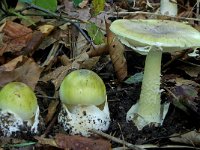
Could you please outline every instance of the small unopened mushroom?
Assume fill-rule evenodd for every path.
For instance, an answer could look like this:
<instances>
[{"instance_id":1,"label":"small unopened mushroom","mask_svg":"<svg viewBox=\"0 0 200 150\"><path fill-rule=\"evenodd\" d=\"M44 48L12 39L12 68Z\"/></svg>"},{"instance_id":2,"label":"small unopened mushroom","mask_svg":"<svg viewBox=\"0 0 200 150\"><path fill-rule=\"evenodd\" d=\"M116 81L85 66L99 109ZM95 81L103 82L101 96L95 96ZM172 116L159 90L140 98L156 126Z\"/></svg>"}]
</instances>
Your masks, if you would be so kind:
<instances>
[{"instance_id":1,"label":"small unopened mushroom","mask_svg":"<svg viewBox=\"0 0 200 150\"><path fill-rule=\"evenodd\" d=\"M3 87L0 92L0 130L4 136L8 136L15 135L19 132L30 132L35 133L38 131L39 115L39 108L37 103L37 99L34 93L30 87L23 83L19 82L10 82Z\"/></svg>"},{"instance_id":2,"label":"small unopened mushroom","mask_svg":"<svg viewBox=\"0 0 200 150\"><path fill-rule=\"evenodd\" d=\"M132 120L140 131L144 126L152 124L157 125L162 123L164 117L166 112L161 113L161 102L160 98L161 92L160 87L161 65L162 52L171 52L180 51L189 48L194 48L200 47L200 34L197 30L190 26L183 23L173 21L165 20L132 20L120 19L122 20L117 20L112 23L110 28L112 32L116 34L119 38L122 43L136 51L141 54L147 55L145 63L144 74L141 90L140 98L138 102L134 105L130 109L127 114L127 120Z\"/></svg>"},{"instance_id":3,"label":"small unopened mushroom","mask_svg":"<svg viewBox=\"0 0 200 150\"><path fill-rule=\"evenodd\" d=\"M60 95L60 99L62 103L62 107L58 117L58 122L65 128L63 129L67 131L71 134L80 134L84 136L90 136L89 130L93 130L92 129L105 131L108 129L110 122L110 117L108 105L107 100L106 89L103 81L97 74L92 71L84 69L80 69L72 72L67 75L64 79L60 87L59 93Z\"/></svg>"}]
</instances>

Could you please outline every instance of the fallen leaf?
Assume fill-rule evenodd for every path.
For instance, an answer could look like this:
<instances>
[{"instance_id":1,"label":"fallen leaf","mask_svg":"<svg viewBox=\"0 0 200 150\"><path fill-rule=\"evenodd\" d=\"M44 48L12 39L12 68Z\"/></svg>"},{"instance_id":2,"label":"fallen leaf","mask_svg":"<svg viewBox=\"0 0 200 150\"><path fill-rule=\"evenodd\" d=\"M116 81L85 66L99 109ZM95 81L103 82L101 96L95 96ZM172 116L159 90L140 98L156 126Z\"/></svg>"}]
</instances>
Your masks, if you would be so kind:
<instances>
[{"instance_id":1,"label":"fallen leaf","mask_svg":"<svg viewBox=\"0 0 200 150\"><path fill-rule=\"evenodd\" d=\"M40 75L42 71L42 68L36 63L35 63L33 59L29 58L23 65L19 67L14 70L15 74L18 76L17 81L19 81L27 84L28 85L33 89L35 89L35 87L39 79Z\"/></svg>"},{"instance_id":2,"label":"fallen leaf","mask_svg":"<svg viewBox=\"0 0 200 150\"><path fill-rule=\"evenodd\" d=\"M192 65L186 65L182 66L179 66L178 68L184 71L185 71L185 74L186 72L189 76L194 77L198 77L198 76L200 73L200 66Z\"/></svg>"},{"instance_id":3,"label":"fallen leaf","mask_svg":"<svg viewBox=\"0 0 200 150\"><path fill-rule=\"evenodd\" d=\"M67 74L68 72L71 68L71 64L67 65L69 66L61 66L57 68L53 71L47 74L41 78L40 77L40 81L45 82L45 83L49 81L52 81L53 85L54 83L55 89L55 90L59 90L58 89L60 86L64 78Z\"/></svg>"},{"instance_id":4,"label":"fallen leaf","mask_svg":"<svg viewBox=\"0 0 200 150\"><path fill-rule=\"evenodd\" d=\"M200 145L200 133L196 131L190 131L190 132L183 134L179 135L181 134L173 134L171 139L170 137L170 139L171 141L176 142L187 144L195 146L196 145Z\"/></svg>"},{"instance_id":5,"label":"fallen leaf","mask_svg":"<svg viewBox=\"0 0 200 150\"><path fill-rule=\"evenodd\" d=\"M61 134L56 134L55 139L55 141L59 148L65 149L82 150L111 150L111 146L110 142L102 139L96 139L84 137L78 136L76 135L72 136Z\"/></svg>"},{"instance_id":6,"label":"fallen leaf","mask_svg":"<svg viewBox=\"0 0 200 150\"><path fill-rule=\"evenodd\" d=\"M51 121L57 109L57 107L59 103L59 101L57 100L52 100L48 107L48 114L46 116L45 121L47 125L49 121Z\"/></svg>"},{"instance_id":7,"label":"fallen leaf","mask_svg":"<svg viewBox=\"0 0 200 150\"><path fill-rule=\"evenodd\" d=\"M199 87L200 85L194 81L191 80L187 80L183 78L178 78L178 76L175 80L176 86L187 85L191 85L197 87L195 86Z\"/></svg>"},{"instance_id":8,"label":"fallen leaf","mask_svg":"<svg viewBox=\"0 0 200 150\"><path fill-rule=\"evenodd\" d=\"M36 85L39 79L40 75L42 71L42 68L41 68L35 63L33 59L29 58L24 56L23 59L21 57L23 56L18 56L20 57L16 58L13 60L2 66L0 66L0 85L1 87L7 83L15 81L22 82L28 85L33 89L35 89L35 85Z\"/></svg>"},{"instance_id":9,"label":"fallen leaf","mask_svg":"<svg viewBox=\"0 0 200 150\"><path fill-rule=\"evenodd\" d=\"M3 37L3 42L0 46L0 57L3 53L8 52L12 52L12 53L20 51L21 49L25 47L30 39L31 39L32 35L32 31L31 29L26 27L22 25L11 21L7 21L5 24L4 26L3 24L2 33L4 34Z\"/></svg>"},{"instance_id":10,"label":"fallen leaf","mask_svg":"<svg viewBox=\"0 0 200 150\"><path fill-rule=\"evenodd\" d=\"M123 81L127 75L127 64L126 60L124 56L124 47L119 41L115 35L109 30L109 26L110 26L106 21L106 25L107 41L109 49L109 53L115 70L116 74L117 77L119 81Z\"/></svg>"},{"instance_id":11,"label":"fallen leaf","mask_svg":"<svg viewBox=\"0 0 200 150\"><path fill-rule=\"evenodd\" d=\"M0 66L0 70L6 71L10 71L14 70L17 66L17 65L23 61L23 56L21 56L23 55L19 56L13 59L7 63L3 65Z\"/></svg>"},{"instance_id":12,"label":"fallen leaf","mask_svg":"<svg viewBox=\"0 0 200 150\"><path fill-rule=\"evenodd\" d=\"M171 90L174 95L172 98L173 102L174 105L187 113L188 113L188 108L194 112L198 114L198 100L197 102L198 94L198 90L200 85L197 83L191 80L186 80L182 78L176 78L176 86L173 87L172 90Z\"/></svg>"}]
</instances>

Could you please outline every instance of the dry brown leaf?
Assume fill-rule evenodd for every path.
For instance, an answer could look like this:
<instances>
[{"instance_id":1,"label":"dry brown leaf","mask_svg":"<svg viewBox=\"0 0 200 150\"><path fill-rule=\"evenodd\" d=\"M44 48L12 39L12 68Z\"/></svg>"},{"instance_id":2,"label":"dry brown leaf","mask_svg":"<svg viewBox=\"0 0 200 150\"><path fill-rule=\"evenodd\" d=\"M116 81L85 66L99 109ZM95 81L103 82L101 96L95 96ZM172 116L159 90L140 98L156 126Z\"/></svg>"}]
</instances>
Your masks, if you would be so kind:
<instances>
[{"instance_id":1,"label":"dry brown leaf","mask_svg":"<svg viewBox=\"0 0 200 150\"><path fill-rule=\"evenodd\" d=\"M20 55L19 57L6 64L2 66L0 66L0 86L2 86L6 84L7 83L14 81L22 82L27 84L28 85L33 89L35 89L35 85L36 85L39 79L42 69L35 63L33 59L25 57L24 56L22 60ZM13 70L10 69L12 68ZM19 63L20 61L20 65Z\"/></svg>"},{"instance_id":2,"label":"dry brown leaf","mask_svg":"<svg viewBox=\"0 0 200 150\"><path fill-rule=\"evenodd\" d=\"M51 121L56 111L57 107L59 103L59 101L57 100L52 100L48 107L48 114L46 116L45 121L47 125L49 121Z\"/></svg>"},{"instance_id":3,"label":"dry brown leaf","mask_svg":"<svg viewBox=\"0 0 200 150\"><path fill-rule=\"evenodd\" d=\"M38 48L44 39L44 37L45 37L43 33L39 31L34 31L32 35L32 38L28 41L26 46L24 48L23 47L21 51L16 53L16 55L27 55L31 56Z\"/></svg>"},{"instance_id":4,"label":"dry brown leaf","mask_svg":"<svg viewBox=\"0 0 200 150\"><path fill-rule=\"evenodd\" d=\"M199 87L200 85L194 81L185 79L183 78L176 77L175 82L177 87L178 86L187 85L191 85L195 87Z\"/></svg>"},{"instance_id":5,"label":"dry brown leaf","mask_svg":"<svg viewBox=\"0 0 200 150\"><path fill-rule=\"evenodd\" d=\"M34 60L30 58L23 64L23 65L15 69L15 74L18 76L17 81L19 81L27 84L28 85L33 89L35 89L35 87L39 79L40 75L42 71L42 67L41 69L38 64L34 62Z\"/></svg>"},{"instance_id":6,"label":"dry brown leaf","mask_svg":"<svg viewBox=\"0 0 200 150\"><path fill-rule=\"evenodd\" d=\"M119 81L123 81L127 75L127 64L126 60L124 56L124 47L119 41L115 35L110 31L109 27L110 25L106 22L107 41L109 49L109 53L115 70L116 74L117 77Z\"/></svg>"},{"instance_id":7,"label":"dry brown leaf","mask_svg":"<svg viewBox=\"0 0 200 150\"><path fill-rule=\"evenodd\" d=\"M0 56L5 52L17 52L19 51L26 46L29 40L31 39L32 35L32 30L22 25L11 21L7 21L5 24L4 26L3 24L2 32L4 35L2 41L3 39L3 43L0 46Z\"/></svg>"},{"instance_id":8,"label":"dry brown leaf","mask_svg":"<svg viewBox=\"0 0 200 150\"><path fill-rule=\"evenodd\" d=\"M61 134L57 134L55 137L55 141L59 148L65 149L82 150L111 150L111 146L110 142L102 139L95 139L89 138L78 136L76 135L72 136Z\"/></svg>"},{"instance_id":9,"label":"dry brown leaf","mask_svg":"<svg viewBox=\"0 0 200 150\"><path fill-rule=\"evenodd\" d=\"M59 90L57 89L61 86L60 85L67 73L71 68L71 64L67 65L69 66L61 66L57 68L53 71L48 74L47 74L40 79L40 81L42 81L46 83L46 82L51 81L52 81L53 85L54 83L55 89L55 90Z\"/></svg>"},{"instance_id":10,"label":"dry brown leaf","mask_svg":"<svg viewBox=\"0 0 200 150\"><path fill-rule=\"evenodd\" d=\"M22 54L21 56L19 56L13 59L7 63L1 66L0 65L0 70L7 71L11 71L15 69L18 64L22 62L24 58L23 58Z\"/></svg>"},{"instance_id":11,"label":"dry brown leaf","mask_svg":"<svg viewBox=\"0 0 200 150\"><path fill-rule=\"evenodd\" d=\"M90 59L91 57L100 56L104 54L108 54L109 53L108 50L108 45L106 44L103 44L99 45L95 45L95 47L91 47L89 51L86 53L89 55Z\"/></svg>"},{"instance_id":12,"label":"dry brown leaf","mask_svg":"<svg viewBox=\"0 0 200 150\"><path fill-rule=\"evenodd\" d=\"M80 68L83 68L91 70L97 63L99 61L99 57L95 57L91 58L87 60L86 60L82 63L80 64Z\"/></svg>"},{"instance_id":13,"label":"dry brown leaf","mask_svg":"<svg viewBox=\"0 0 200 150\"><path fill-rule=\"evenodd\" d=\"M184 73L187 73L189 76L194 77L198 77L198 76L200 73L200 67L196 65L189 64L185 64L183 65L177 67L177 68L182 70L186 72Z\"/></svg>"},{"instance_id":14,"label":"dry brown leaf","mask_svg":"<svg viewBox=\"0 0 200 150\"><path fill-rule=\"evenodd\" d=\"M195 146L196 145L200 145L200 133L196 131L191 131L189 132L181 135L179 134L175 134L171 135L174 137L170 138L171 141L176 142L187 144Z\"/></svg>"},{"instance_id":15,"label":"dry brown leaf","mask_svg":"<svg viewBox=\"0 0 200 150\"><path fill-rule=\"evenodd\" d=\"M73 61L72 66L72 68L80 69L80 67L81 63L82 63L87 60L89 59L89 54L88 56L87 52L83 52L83 53L76 57L77 58Z\"/></svg>"}]
</instances>

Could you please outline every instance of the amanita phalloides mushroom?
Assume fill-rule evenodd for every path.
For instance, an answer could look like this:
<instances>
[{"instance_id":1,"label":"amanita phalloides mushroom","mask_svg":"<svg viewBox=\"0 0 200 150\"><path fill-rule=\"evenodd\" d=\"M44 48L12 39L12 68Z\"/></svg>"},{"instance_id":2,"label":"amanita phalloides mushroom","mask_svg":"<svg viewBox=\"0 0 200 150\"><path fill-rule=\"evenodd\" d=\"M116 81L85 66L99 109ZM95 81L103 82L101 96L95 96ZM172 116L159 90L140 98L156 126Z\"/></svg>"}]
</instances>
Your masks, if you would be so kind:
<instances>
[{"instance_id":1,"label":"amanita phalloides mushroom","mask_svg":"<svg viewBox=\"0 0 200 150\"><path fill-rule=\"evenodd\" d=\"M166 116L161 112L161 102L160 98L161 92L160 87L161 65L162 52L174 52L179 51L190 48L194 49L200 46L200 33L195 29L189 25L182 23L173 21L165 20L132 20L120 19L122 20L117 20L112 23L110 28L113 33L115 33L122 43L136 51L141 54L147 55L145 63L144 74L141 90L140 98L138 102L134 105L130 109L127 114L127 120L132 120L140 131L144 126L152 124L157 125L162 123L162 117Z\"/></svg>"},{"instance_id":2,"label":"amanita phalloides mushroom","mask_svg":"<svg viewBox=\"0 0 200 150\"><path fill-rule=\"evenodd\" d=\"M110 122L110 118L108 105L107 100L106 89L103 81L97 74L92 71L83 69L73 71L66 76L63 81L60 87L59 93L60 95L60 99L62 103L62 107L58 117L58 121L64 128L64 130L69 131L70 134L80 134L84 136L90 136L89 130L95 129L96 130L100 130L104 131L108 129Z\"/></svg>"},{"instance_id":3,"label":"amanita phalloides mushroom","mask_svg":"<svg viewBox=\"0 0 200 150\"><path fill-rule=\"evenodd\" d=\"M7 136L16 135L17 132L30 132L35 133L38 131L39 115L39 108L37 103L37 99L33 91L30 87L23 83L19 82L10 82L3 87L0 92L0 131L4 134L2 135Z\"/></svg>"}]
</instances>

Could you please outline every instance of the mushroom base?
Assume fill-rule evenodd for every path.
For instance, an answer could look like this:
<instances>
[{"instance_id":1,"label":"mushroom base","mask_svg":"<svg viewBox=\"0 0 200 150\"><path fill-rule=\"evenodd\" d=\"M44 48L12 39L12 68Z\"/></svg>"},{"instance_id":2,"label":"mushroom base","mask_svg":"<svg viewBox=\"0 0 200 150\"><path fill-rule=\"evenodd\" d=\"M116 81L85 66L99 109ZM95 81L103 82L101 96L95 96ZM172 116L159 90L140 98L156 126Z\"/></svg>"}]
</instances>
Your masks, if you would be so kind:
<instances>
[{"instance_id":1,"label":"mushroom base","mask_svg":"<svg viewBox=\"0 0 200 150\"><path fill-rule=\"evenodd\" d=\"M95 106L94 105L86 106L81 105L70 107L70 111L63 103L62 106L61 111L58 116L58 121L61 126L63 126L64 130L68 132L73 135L75 134L79 134L85 136L90 136L90 130L97 130L106 131L108 128L110 124L110 115L107 101L106 101L104 106L103 110L102 110Z\"/></svg>"},{"instance_id":2,"label":"mushroom base","mask_svg":"<svg viewBox=\"0 0 200 150\"><path fill-rule=\"evenodd\" d=\"M149 52L146 58L145 65L144 73L141 90L140 98L137 104L133 105L127 114L127 120L133 120L133 121L139 130L141 130L144 126L153 124L156 125L160 124L162 121L162 117L163 115L161 111L161 102L160 97L161 93L160 86L160 77L161 63L162 53L161 49L157 48L152 48Z\"/></svg>"},{"instance_id":3,"label":"mushroom base","mask_svg":"<svg viewBox=\"0 0 200 150\"><path fill-rule=\"evenodd\" d=\"M33 134L38 132L39 118L39 106L37 109L36 115L32 119L25 121L21 119L21 118L14 114L10 112L6 111L4 111L0 110L0 130L2 135L7 137L12 136L14 137L20 134L21 133L33 133Z\"/></svg>"}]
</instances>

